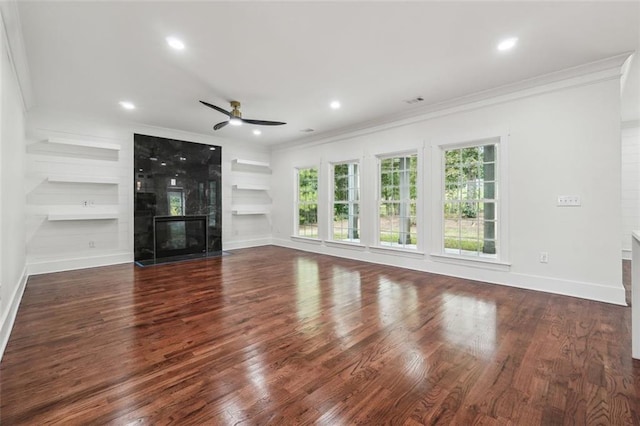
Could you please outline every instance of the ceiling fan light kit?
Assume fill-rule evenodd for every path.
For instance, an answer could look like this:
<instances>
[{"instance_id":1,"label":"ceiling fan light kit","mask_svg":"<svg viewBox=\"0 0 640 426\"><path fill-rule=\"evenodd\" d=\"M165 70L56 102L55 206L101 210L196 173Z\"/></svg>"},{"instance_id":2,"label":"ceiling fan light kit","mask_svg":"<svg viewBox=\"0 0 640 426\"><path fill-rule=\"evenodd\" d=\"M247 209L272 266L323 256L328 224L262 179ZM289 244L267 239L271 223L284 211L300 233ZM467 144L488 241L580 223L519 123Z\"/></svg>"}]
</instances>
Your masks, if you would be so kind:
<instances>
[{"instance_id":1,"label":"ceiling fan light kit","mask_svg":"<svg viewBox=\"0 0 640 426\"><path fill-rule=\"evenodd\" d=\"M287 124L284 122L249 119L243 119L241 111L239 109L241 105L239 101L230 101L231 111L227 111L219 107L204 101L199 101L204 105L228 116L228 120L215 124L213 129L217 131L229 124L236 126L239 126L244 123L259 125L265 125L274 126Z\"/></svg>"}]
</instances>

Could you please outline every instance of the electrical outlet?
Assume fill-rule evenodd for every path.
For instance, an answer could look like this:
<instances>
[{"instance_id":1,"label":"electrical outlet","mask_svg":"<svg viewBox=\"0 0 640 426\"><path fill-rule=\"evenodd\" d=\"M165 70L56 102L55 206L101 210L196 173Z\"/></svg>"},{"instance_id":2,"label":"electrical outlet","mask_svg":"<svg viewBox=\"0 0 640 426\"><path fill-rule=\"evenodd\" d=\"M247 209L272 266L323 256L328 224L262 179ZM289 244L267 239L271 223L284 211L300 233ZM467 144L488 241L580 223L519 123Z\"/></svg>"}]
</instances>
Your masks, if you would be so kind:
<instances>
[{"instance_id":1,"label":"electrical outlet","mask_svg":"<svg viewBox=\"0 0 640 426\"><path fill-rule=\"evenodd\" d=\"M540 252L539 259L540 263L548 263L548 253L546 252Z\"/></svg>"},{"instance_id":2,"label":"electrical outlet","mask_svg":"<svg viewBox=\"0 0 640 426\"><path fill-rule=\"evenodd\" d=\"M562 207L574 207L581 206L581 201L580 196L576 195L560 195L557 199L557 206Z\"/></svg>"}]
</instances>

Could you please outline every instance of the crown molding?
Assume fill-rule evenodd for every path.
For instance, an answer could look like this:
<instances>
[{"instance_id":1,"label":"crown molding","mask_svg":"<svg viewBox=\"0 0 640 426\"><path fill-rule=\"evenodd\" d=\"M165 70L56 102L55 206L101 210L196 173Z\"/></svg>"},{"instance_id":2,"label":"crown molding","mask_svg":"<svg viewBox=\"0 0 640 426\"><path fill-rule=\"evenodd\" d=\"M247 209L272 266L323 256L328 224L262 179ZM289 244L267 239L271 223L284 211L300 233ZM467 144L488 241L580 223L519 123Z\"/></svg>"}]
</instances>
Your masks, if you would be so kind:
<instances>
[{"instance_id":1,"label":"crown molding","mask_svg":"<svg viewBox=\"0 0 640 426\"><path fill-rule=\"evenodd\" d=\"M446 101L425 106L407 113L396 114L359 123L353 126L347 127L324 133L279 144L271 145L271 151L285 150L292 148L313 146L356 137L432 119L448 115L503 103L538 95L620 78L622 74L622 68L625 62L633 52L626 52L618 55L582 65L546 74L514 83L456 98Z\"/></svg>"},{"instance_id":2,"label":"crown molding","mask_svg":"<svg viewBox=\"0 0 640 426\"><path fill-rule=\"evenodd\" d=\"M9 1L0 1L0 13L2 20L4 33L10 61L16 77L21 95L24 110L27 111L34 105L33 91L31 83L30 75L19 13L16 0Z\"/></svg>"}]
</instances>

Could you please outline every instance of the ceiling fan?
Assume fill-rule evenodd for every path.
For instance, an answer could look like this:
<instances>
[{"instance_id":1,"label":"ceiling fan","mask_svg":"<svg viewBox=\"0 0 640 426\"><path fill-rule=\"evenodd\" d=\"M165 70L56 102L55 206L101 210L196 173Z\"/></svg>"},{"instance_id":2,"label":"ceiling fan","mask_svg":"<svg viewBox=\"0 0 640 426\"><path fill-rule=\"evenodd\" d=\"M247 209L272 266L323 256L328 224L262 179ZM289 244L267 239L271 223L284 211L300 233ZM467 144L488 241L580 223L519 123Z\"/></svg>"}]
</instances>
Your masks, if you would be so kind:
<instances>
[{"instance_id":1,"label":"ceiling fan","mask_svg":"<svg viewBox=\"0 0 640 426\"><path fill-rule=\"evenodd\" d=\"M218 130L224 127L228 124L235 125L241 125L242 123L246 123L258 125L263 125L274 126L287 124L284 122L272 121L249 119L244 119L239 109L240 107L240 102L236 101L231 101L230 104L233 109L229 112L219 107L203 101L199 101L199 102L228 116L229 120L218 123L213 128L214 130Z\"/></svg>"}]
</instances>

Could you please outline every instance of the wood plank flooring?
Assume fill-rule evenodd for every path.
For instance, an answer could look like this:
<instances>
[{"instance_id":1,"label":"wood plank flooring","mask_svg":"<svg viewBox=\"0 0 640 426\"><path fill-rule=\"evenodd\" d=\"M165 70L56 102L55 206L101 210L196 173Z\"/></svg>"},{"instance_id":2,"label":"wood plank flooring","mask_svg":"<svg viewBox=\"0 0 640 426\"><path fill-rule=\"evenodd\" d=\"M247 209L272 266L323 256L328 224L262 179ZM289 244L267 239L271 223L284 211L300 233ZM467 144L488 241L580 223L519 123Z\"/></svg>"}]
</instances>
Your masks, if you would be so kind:
<instances>
[{"instance_id":1,"label":"wood plank flooring","mask_svg":"<svg viewBox=\"0 0 640 426\"><path fill-rule=\"evenodd\" d=\"M0 420L2 425L83 424L217 425L304 424L335 425L358 424L549 425L640 425L640 363L631 360L630 308L336 258L270 246L235 251L229 256L139 269L130 264L35 276L30 278L0 370Z\"/></svg>"}]
</instances>

